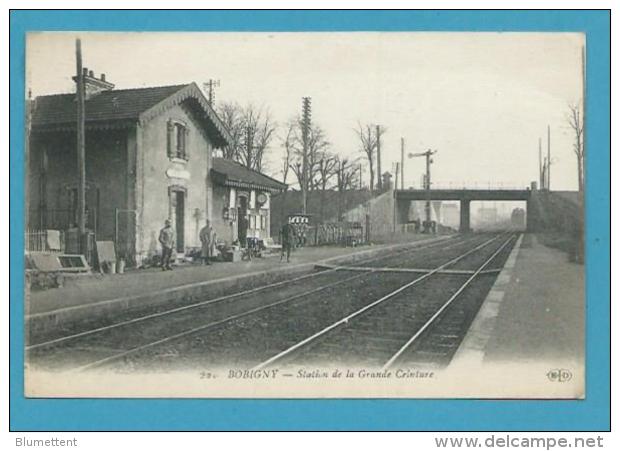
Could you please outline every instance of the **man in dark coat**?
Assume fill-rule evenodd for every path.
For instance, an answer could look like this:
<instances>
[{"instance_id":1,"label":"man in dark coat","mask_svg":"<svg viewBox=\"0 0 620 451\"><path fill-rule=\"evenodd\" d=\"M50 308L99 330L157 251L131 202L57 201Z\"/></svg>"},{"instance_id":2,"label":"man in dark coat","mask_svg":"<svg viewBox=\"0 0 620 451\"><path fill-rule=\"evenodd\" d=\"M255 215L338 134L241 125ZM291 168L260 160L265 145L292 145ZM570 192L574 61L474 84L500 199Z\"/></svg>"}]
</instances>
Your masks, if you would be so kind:
<instances>
[{"instance_id":1,"label":"man in dark coat","mask_svg":"<svg viewBox=\"0 0 620 451\"><path fill-rule=\"evenodd\" d=\"M286 258L288 263L290 260L290 255L292 247L296 237L296 233L295 229L291 224L287 223L282 226L280 233L280 240L282 247L281 252L281 256L280 260L281 262L286 252Z\"/></svg>"}]
</instances>

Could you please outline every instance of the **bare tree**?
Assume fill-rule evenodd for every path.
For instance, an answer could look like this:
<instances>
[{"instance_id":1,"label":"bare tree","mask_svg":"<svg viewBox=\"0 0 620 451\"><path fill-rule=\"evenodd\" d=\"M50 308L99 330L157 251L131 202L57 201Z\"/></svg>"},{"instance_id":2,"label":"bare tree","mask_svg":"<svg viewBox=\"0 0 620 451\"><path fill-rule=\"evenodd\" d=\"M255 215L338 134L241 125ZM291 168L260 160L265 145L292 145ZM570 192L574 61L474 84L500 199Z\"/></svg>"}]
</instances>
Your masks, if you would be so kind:
<instances>
[{"instance_id":1,"label":"bare tree","mask_svg":"<svg viewBox=\"0 0 620 451\"><path fill-rule=\"evenodd\" d=\"M262 171L266 152L275 134L276 126L268 109L248 104L244 109L235 103L222 103L219 108L220 116L232 135L232 142L224 151L224 158L232 159L253 170Z\"/></svg>"},{"instance_id":2,"label":"bare tree","mask_svg":"<svg viewBox=\"0 0 620 451\"><path fill-rule=\"evenodd\" d=\"M338 157L336 164L336 186L339 192L338 199L338 220L343 221L344 205L344 200L345 192L354 188L359 182L357 179L359 173L357 160L352 161L347 157Z\"/></svg>"},{"instance_id":3,"label":"bare tree","mask_svg":"<svg viewBox=\"0 0 620 451\"><path fill-rule=\"evenodd\" d=\"M377 144L383 134L385 133L386 129L382 127L377 127L370 124L363 125L358 122L358 127L355 131L359 139L359 151L364 154L368 162L370 177L370 187L371 193L374 192L375 182L375 157L377 149ZM377 174L377 178L381 178L381 174Z\"/></svg>"},{"instance_id":4,"label":"bare tree","mask_svg":"<svg viewBox=\"0 0 620 451\"><path fill-rule=\"evenodd\" d=\"M320 196L321 200L320 205L320 213L321 221L324 221L324 209L326 201L326 192L330 180L336 176L336 172L338 165L338 160L336 156L326 151L320 153L321 154L316 165L317 169L317 176L315 185L320 191Z\"/></svg>"},{"instance_id":5,"label":"bare tree","mask_svg":"<svg viewBox=\"0 0 620 451\"><path fill-rule=\"evenodd\" d=\"M359 174L358 167L358 160L351 160L347 157L337 157L336 168L336 186L338 191L345 192L343 191L354 189L359 182L358 178Z\"/></svg>"},{"instance_id":6,"label":"bare tree","mask_svg":"<svg viewBox=\"0 0 620 451\"><path fill-rule=\"evenodd\" d=\"M275 124L272 119L269 111L264 108L257 108L252 105L248 105L244 110L242 125L246 135L242 149L240 153L238 161L249 169L262 171L265 153L275 134Z\"/></svg>"},{"instance_id":7,"label":"bare tree","mask_svg":"<svg viewBox=\"0 0 620 451\"><path fill-rule=\"evenodd\" d=\"M330 146L330 142L327 140L326 135L323 129L316 125L312 125L310 129L308 139L308 155L307 155L309 190L315 190L321 188L322 178L321 170L323 170L327 175L330 171L328 170L321 169L321 165L325 163L327 152Z\"/></svg>"},{"instance_id":8,"label":"bare tree","mask_svg":"<svg viewBox=\"0 0 620 451\"><path fill-rule=\"evenodd\" d=\"M317 164L317 184L318 188L325 192L331 179L337 175L338 161L338 157L328 152L323 152Z\"/></svg>"},{"instance_id":9,"label":"bare tree","mask_svg":"<svg viewBox=\"0 0 620 451\"><path fill-rule=\"evenodd\" d=\"M223 149L223 158L237 161L239 157L240 151L243 144L244 134L242 123L243 110L236 102L221 103L218 108L218 115L228 130L232 138L230 144Z\"/></svg>"},{"instance_id":10,"label":"bare tree","mask_svg":"<svg viewBox=\"0 0 620 451\"><path fill-rule=\"evenodd\" d=\"M308 140L306 160L306 173L304 174L303 166L304 154L302 134L303 123L299 117L289 121L289 128L287 133L288 145L291 149L290 168L296 176L300 189L306 188L310 191L320 188L321 184L320 167L320 162L326 153L330 145L325 133L318 125L313 124L310 128L308 135Z\"/></svg>"},{"instance_id":11,"label":"bare tree","mask_svg":"<svg viewBox=\"0 0 620 451\"><path fill-rule=\"evenodd\" d=\"M284 156L282 158L282 163L281 170L283 178L283 183L286 184L289 172L291 168L292 161L294 149L294 145L295 129L296 125L294 121L289 121L287 125L285 137L281 140L283 146L285 150Z\"/></svg>"},{"instance_id":12,"label":"bare tree","mask_svg":"<svg viewBox=\"0 0 620 451\"><path fill-rule=\"evenodd\" d=\"M572 130L573 130L575 139L573 145L573 150L577 158L578 180L578 184L579 192L583 192L584 180L583 172L584 154L585 147L583 137L583 118L579 104L572 105L569 105L569 111L567 116L567 120Z\"/></svg>"}]
</instances>

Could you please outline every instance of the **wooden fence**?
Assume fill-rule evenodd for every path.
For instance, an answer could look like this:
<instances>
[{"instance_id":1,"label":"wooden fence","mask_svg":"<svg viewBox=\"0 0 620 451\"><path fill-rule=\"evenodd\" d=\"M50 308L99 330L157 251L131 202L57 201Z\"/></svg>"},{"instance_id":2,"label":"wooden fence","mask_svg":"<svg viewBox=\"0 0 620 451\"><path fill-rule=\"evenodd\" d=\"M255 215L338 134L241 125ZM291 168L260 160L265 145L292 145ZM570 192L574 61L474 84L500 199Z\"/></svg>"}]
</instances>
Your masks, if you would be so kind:
<instances>
[{"instance_id":1,"label":"wooden fence","mask_svg":"<svg viewBox=\"0 0 620 451\"><path fill-rule=\"evenodd\" d=\"M361 224L354 222L340 222L336 223L324 223L308 227L306 234L306 245L312 246L329 245L353 246L365 242L364 233Z\"/></svg>"}]
</instances>

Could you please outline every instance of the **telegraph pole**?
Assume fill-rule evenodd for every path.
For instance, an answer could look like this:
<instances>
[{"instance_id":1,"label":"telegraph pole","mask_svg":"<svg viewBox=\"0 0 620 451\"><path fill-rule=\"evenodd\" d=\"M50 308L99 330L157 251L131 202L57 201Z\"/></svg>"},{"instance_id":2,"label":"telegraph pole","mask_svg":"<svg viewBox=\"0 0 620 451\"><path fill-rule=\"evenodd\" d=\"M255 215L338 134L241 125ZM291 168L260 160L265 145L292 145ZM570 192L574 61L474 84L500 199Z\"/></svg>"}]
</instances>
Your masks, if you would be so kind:
<instances>
[{"instance_id":1,"label":"telegraph pole","mask_svg":"<svg viewBox=\"0 0 620 451\"><path fill-rule=\"evenodd\" d=\"M84 245L85 227L85 187L86 183L85 164L85 100L84 83L82 63L81 40L77 38L76 43L76 60L77 102L77 158L78 180L77 200L78 228L78 240L80 250L83 254L86 250Z\"/></svg>"},{"instance_id":2,"label":"telegraph pole","mask_svg":"<svg viewBox=\"0 0 620 451\"><path fill-rule=\"evenodd\" d=\"M400 178L401 190L404 190L404 162L405 148L404 139L405 138L401 137L401 152L400 173Z\"/></svg>"},{"instance_id":3,"label":"telegraph pole","mask_svg":"<svg viewBox=\"0 0 620 451\"><path fill-rule=\"evenodd\" d=\"M377 185L379 192L381 192L383 187L382 181L381 162L381 154L380 131L380 125L376 125L377 155L377 168L378 176Z\"/></svg>"},{"instance_id":4,"label":"telegraph pole","mask_svg":"<svg viewBox=\"0 0 620 451\"><path fill-rule=\"evenodd\" d=\"M252 169L252 150L253 146L252 139L252 130L250 126L246 126L246 137L247 157L246 166L248 169Z\"/></svg>"},{"instance_id":5,"label":"telegraph pole","mask_svg":"<svg viewBox=\"0 0 620 451\"><path fill-rule=\"evenodd\" d=\"M398 189L400 174L401 171L400 170L401 167L399 162L396 162L395 165L395 179L394 188L395 190Z\"/></svg>"},{"instance_id":6,"label":"telegraph pole","mask_svg":"<svg viewBox=\"0 0 620 451\"><path fill-rule=\"evenodd\" d=\"M542 165L542 148L541 139L540 136L538 141L539 147L539 156L539 186L541 190L544 189L544 177Z\"/></svg>"},{"instance_id":7,"label":"telegraph pole","mask_svg":"<svg viewBox=\"0 0 620 451\"><path fill-rule=\"evenodd\" d=\"M308 167L307 169L308 161L308 148L309 132L311 120L311 97L303 97L302 110L303 115L302 118L302 137L303 147L302 170L303 177L302 178L302 213L307 214L307 201L308 179Z\"/></svg>"},{"instance_id":8,"label":"telegraph pole","mask_svg":"<svg viewBox=\"0 0 620 451\"><path fill-rule=\"evenodd\" d=\"M547 134L547 181L546 179L547 184L547 188L550 192L550 177L551 157L551 147L550 142L551 144L550 131L550 125L548 125Z\"/></svg>"},{"instance_id":9,"label":"telegraph pole","mask_svg":"<svg viewBox=\"0 0 620 451\"><path fill-rule=\"evenodd\" d=\"M209 80L208 82L203 84L204 88L207 90L208 94L208 99L209 103L212 108L214 107L215 95L214 88L220 86L220 80L216 80L210 79Z\"/></svg>"},{"instance_id":10,"label":"telegraph pole","mask_svg":"<svg viewBox=\"0 0 620 451\"><path fill-rule=\"evenodd\" d=\"M425 214L425 218L429 227L430 227L431 217L431 201L430 197L431 181L431 158L432 153L430 149L426 153L426 193Z\"/></svg>"}]
</instances>

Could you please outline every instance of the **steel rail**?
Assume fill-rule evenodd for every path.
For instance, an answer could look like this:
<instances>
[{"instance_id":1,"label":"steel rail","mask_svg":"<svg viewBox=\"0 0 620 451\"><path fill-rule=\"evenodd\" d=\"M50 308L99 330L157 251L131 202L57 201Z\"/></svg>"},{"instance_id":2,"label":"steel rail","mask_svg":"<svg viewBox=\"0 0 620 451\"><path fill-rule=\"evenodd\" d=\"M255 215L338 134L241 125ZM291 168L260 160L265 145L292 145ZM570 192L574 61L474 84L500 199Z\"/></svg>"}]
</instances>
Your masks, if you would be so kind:
<instances>
[{"instance_id":1,"label":"steel rail","mask_svg":"<svg viewBox=\"0 0 620 451\"><path fill-rule=\"evenodd\" d=\"M452 303L491 262L513 239L516 235L511 235L477 270L468 279L424 324L383 366L381 369L385 370L392 366L397 359L427 330Z\"/></svg>"},{"instance_id":2,"label":"steel rail","mask_svg":"<svg viewBox=\"0 0 620 451\"><path fill-rule=\"evenodd\" d=\"M341 270L338 268L330 268L329 270L303 275L295 278L277 282L262 286L218 297L217 298L190 304L154 313L96 328L38 343L25 346L25 352L27 353L34 350L59 344L79 338L148 320L184 311L222 302L262 291L268 289L310 278L332 273ZM363 259L360 263L376 261L384 259L434 247L434 245L442 244L445 241L435 241L426 245L418 246L412 246L403 251L399 251L396 255L392 254L388 256L374 257L367 259ZM462 241L456 244L460 244L467 241Z\"/></svg>"},{"instance_id":3,"label":"steel rail","mask_svg":"<svg viewBox=\"0 0 620 451\"><path fill-rule=\"evenodd\" d=\"M392 298L403 291L419 283L460 260L499 239L502 236L496 236L473 248L461 255L445 263L425 274L403 285L395 290L333 323L314 334L279 353L265 361L253 367L252 370L258 370L266 367L298 350L335 329L346 324L351 320L382 303Z\"/></svg>"},{"instance_id":4,"label":"steel rail","mask_svg":"<svg viewBox=\"0 0 620 451\"><path fill-rule=\"evenodd\" d=\"M349 281L366 276L369 273L363 273L339 280L330 284L315 288L272 303L251 309L222 319L180 332L164 338L106 357L88 363L71 369L72 372L80 372L103 365L138 352L147 349L190 335L219 326L246 316L283 304L288 303L295 300ZM409 249L397 255L398 256L410 252L414 249ZM498 239L495 237L485 243ZM415 250L420 250L422 247L416 247ZM462 244L468 242L466 241L459 243ZM382 260L387 257L381 257ZM394 258L394 255L389 256Z\"/></svg>"}]
</instances>

